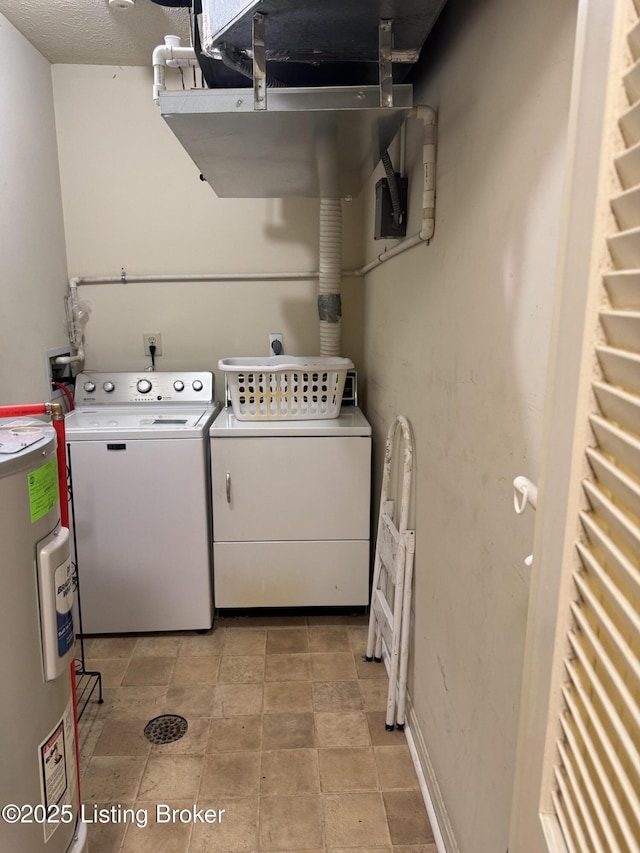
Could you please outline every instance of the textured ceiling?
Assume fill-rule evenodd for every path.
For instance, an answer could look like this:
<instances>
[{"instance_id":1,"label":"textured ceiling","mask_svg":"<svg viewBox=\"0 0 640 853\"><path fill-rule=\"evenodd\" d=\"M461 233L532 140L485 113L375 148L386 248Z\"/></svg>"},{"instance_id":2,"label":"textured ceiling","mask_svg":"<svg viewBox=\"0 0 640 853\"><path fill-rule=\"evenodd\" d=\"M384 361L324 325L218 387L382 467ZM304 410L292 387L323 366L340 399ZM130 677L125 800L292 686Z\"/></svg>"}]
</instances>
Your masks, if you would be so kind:
<instances>
[{"instance_id":1,"label":"textured ceiling","mask_svg":"<svg viewBox=\"0 0 640 853\"><path fill-rule=\"evenodd\" d=\"M108 0L0 0L0 11L51 63L111 65L151 65L152 48L162 43L166 34L180 35L185 45L189 43L189 14L187 9L162 7L147 0L137 0L132 8L123 10L109 6Z\"/></svg>"}]
</instances>

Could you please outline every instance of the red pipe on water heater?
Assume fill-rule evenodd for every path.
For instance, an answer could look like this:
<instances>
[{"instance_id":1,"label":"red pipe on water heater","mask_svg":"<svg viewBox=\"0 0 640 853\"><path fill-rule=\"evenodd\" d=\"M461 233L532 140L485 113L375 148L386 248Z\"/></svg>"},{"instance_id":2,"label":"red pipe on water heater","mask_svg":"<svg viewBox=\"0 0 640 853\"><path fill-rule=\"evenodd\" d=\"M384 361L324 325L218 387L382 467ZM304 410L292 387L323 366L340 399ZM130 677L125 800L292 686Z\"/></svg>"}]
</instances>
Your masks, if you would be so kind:
<instances>
[{"instance_id":1,"label":"red pipe on water heater","mask_svg":"<svg viewBox=\"0 0 640 853\"><path fill-rule=\"evenodd\" d=\"M0 407L0 417L17 417L35 415L51 414L47 407L49 404L30 404L7 406Z\"/></svg>"},{"instance_id":2,"label":"red pipe on water heater","mask_svg":"<svg viewBox=\"0 0 640 853\"><path fill-rule=\"evenodd\" d=\"M56 382L52 382L52 385L60 390L64 393L68 401L69 407L69 411L74 410L74 401L73 396L67 386L62 383Z\"/></svg>"},{"instance_id":3,"label":"red pipe on water heater","mask_svg":"<svg viewBox=\"0 0 640 853\"><path fill-rule=\"evenodd\" d=\"M62 526L69 528L69 511L67 481L66 439L64 415L57 419L54 414L52 423L57 435L57 450L58 480L60 504L61 522Z\"/></svg>"}]
</instances>

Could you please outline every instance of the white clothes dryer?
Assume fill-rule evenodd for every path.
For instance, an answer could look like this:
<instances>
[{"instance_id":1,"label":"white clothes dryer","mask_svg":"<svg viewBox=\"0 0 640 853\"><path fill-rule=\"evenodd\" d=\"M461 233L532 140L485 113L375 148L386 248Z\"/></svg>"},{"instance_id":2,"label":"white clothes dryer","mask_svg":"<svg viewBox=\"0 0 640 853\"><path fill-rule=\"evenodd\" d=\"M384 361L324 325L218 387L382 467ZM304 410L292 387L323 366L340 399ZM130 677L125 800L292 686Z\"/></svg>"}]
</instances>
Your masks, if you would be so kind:
<instances>
[{"instance_id":1,"label":"white clothes dryer","mask_svg":"<svg viewBox=\"0 0 640 853\"><path fill-rule=\"evenodd\" d=\"M211 372L82 373L76 378L75 409L65 417L72 492L73 521L84 634L93 634L210 629L213 622L209 441L208 431L221 406L214 401L214 378Z\"/></svg>"},{"instance_id":2,"label":"white clothes dryer","mask_svg":"<svg viewBox=\"0 0 640 853\"><path fill-rule=\"evenodd\" d=\"M215 601L218 609L367 606L369 598L370 495L371 489L371 427L359 408L343 405L338 417L330 419L278 421L274 420L248 421L236 419L231 408L225 408L210 428L214 533Z\"/></svg>"}]
</instances>

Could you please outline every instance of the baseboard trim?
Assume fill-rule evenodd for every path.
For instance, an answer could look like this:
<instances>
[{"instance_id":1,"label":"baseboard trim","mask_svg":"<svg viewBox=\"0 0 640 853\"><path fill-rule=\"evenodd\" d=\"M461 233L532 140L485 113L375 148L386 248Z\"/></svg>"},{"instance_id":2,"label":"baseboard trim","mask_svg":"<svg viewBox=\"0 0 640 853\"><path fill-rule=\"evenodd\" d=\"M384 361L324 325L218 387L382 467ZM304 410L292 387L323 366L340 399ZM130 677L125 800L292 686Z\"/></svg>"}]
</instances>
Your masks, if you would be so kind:
<instances>
[{"instance_id":1,"label":"baseboard trim","mask_svg":"<svg viewBox=\"0 0 640 853\"><path fill-rule=\"evenodd\" d=\"M447 811L417 718L410 694L406 692L406 707L404 732L418 779L422 796L425 804L438 853L460 853L454 833L449 820ZM389 678L390 662L388 649L383 641L382 648L382 657Z\"/></svg>"},{"instance_id":2,"label":"baseboard trim","mask_svg":"<svg viewBox=\"0 0 640 853\"><path fill-rule=\"evenodd\" d=\"M453 832L430 758L409 696L407 696L407 723L404 730L409 748L419 781L421 791L433 833L436 846L438 853L459 853L459 849Z\"/></svg>"}]
</instances>

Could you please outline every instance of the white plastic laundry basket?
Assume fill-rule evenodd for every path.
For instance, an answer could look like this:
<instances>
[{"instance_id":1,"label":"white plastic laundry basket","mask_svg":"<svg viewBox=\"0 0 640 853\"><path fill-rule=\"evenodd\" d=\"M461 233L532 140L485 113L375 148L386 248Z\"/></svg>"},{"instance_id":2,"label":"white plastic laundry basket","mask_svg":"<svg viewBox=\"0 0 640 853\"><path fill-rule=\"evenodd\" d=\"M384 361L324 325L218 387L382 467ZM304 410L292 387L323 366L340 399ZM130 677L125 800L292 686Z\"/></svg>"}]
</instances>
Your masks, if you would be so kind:
<instances>
[{"instance_id":1,"label":"white plastic laundry basket","mask_svg":"<svg viewBox=\"0 0 640 853\"><path fill-rule=\"evenodd\" d=\"M302 420L335 418L339 415L347 371L354 366L350 359L337 357L307 357L274 356L262 358L236 358L220 359L218 369L225 371L234 416L240 420Z\"/></svg>"}]
</instances>

